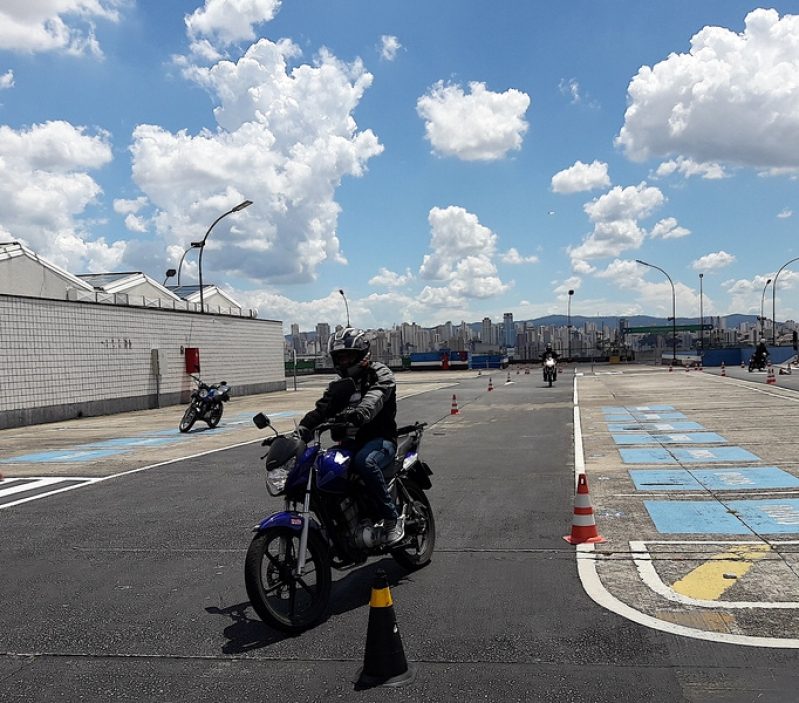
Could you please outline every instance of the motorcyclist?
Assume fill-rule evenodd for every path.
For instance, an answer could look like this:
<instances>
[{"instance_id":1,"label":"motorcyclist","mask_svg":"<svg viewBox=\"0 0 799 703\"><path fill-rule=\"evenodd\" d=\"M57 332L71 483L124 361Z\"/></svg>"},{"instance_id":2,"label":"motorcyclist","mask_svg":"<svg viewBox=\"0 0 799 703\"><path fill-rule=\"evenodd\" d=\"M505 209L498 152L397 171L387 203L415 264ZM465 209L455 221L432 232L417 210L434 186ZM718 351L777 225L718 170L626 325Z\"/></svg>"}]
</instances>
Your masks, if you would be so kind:
<instances>
[{"instance_id":1,"label":"motorcyclist","mask_svg":"<svg viewBox=\"0 0 799 703\"><path fill-rule=\"evenodd\" d=\"M559 358L559 354L553 350L551 343L547 343L544 352L541 353L541 360L542 364L549 358L553 358L557 364Z\"/></svg>"},{"instance_id":2,"label":"motorcyclist","mask_svg":"<svg viewBox=\"0 0 799 703\"><path fill-rule=\"evenodd\" d=\"M757 368L765 367L767 363L768 358L770 357L770 353L765 343L765 340L761 339L755 351L755 360Z\"/></svg>"},{"instance_id":3,"label":"motorcyclist","mask_svg":"<svg viewBox=\"0 0 799 703\"><path fill-rule=\"evenodd\" d=\"M348 327L337 330L329 339L328 350L340 379L332 381L313 409L304 416L297 429L297 434L305 441L309 440L315 427L324 422L336 420L349 425L345 434L331 432L334 441L342 441L347 448L353 451L352 468L362 477L383 521L384 540L387 545L395 544L404 537L404 516L399 515L386 487L383 471L391 465L395 458L397 438L396 411L396 382L393 372L384 364L371 360L370 344L363 330Z\"/></svg>"}]
</instances>

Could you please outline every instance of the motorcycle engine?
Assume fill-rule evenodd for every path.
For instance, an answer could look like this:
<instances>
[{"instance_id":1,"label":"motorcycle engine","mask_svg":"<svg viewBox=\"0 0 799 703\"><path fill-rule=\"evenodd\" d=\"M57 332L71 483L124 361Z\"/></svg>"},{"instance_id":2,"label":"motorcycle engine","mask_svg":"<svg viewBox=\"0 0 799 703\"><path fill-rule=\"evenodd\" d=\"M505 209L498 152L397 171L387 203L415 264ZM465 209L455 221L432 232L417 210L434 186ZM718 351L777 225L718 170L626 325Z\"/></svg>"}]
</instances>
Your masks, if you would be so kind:
<instances>
[{"instance_id":1,"label":"motorcycle engine","mask_svg":"<svg viewBox=\"0 0 799 703\"><path fill-rule=\"evenodd\" d=\"M363 550L369 550L377 546L381 539L381 531L375 527L370 521L362 521L354 532L355 540L358 547Z\"/></svg>"}]
</instances>

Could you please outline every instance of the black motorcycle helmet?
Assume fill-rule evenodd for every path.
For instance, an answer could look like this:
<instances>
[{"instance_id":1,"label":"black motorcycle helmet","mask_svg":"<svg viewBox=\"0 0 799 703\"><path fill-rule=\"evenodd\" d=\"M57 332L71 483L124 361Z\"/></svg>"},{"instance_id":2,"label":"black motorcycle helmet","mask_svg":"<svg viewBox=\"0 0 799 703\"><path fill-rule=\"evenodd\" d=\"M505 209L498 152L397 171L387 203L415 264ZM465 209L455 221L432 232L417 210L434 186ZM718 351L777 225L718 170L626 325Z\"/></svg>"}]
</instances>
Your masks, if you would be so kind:
<instances>
[{"instance_id":1,"label":"black motorcycle helmet","mask_svg":"<svg viewBox=\"0 0 799 703\"><path fill-rule=\"evenodd\" d=\"M328 352L332 359L333 365L337 373L343 378L357 378L367 367L371 358L370 349L370 343L364 331L356 328L347 327L336 331L328 340Z\"/></svg>"}]
</instances>

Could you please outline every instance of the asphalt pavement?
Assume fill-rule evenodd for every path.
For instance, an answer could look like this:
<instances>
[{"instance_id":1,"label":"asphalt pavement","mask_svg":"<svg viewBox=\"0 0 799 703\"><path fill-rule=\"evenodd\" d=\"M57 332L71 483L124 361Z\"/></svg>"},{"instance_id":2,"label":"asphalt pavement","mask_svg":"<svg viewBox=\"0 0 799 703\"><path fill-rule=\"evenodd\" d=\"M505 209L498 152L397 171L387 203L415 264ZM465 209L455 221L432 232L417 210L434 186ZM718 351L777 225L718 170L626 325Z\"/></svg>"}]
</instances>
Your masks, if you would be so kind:
<instances>
[{"instance_id":1,"label":"asphalt pavement","mask_svg":"<svg viewBox=\"0 0 799 703\"><path fill-rule=\"evenodd\" d=\"M433 564L410 575L387 558L336 576L329 612L319 626L299 637L284 637L258 622L243 591L242 565L250 526L280 505L266 497L258 459L263 434L250 423L253 412L266 411L281 431L291 429L330 379L309 376L289 391L232 400L218 429L177 433L181 407L0 431L0 505L2 620L0 635L0 701L253 701L279 697L290 701L355 700L661 702L793 701L799 679L796 620L799 472L793 431L799 394L799 375L758 375L739 369L691 371L633 365L567 366L553 389L543 385L538 372L411 372L398 375L399 422L428 421L423 452L434 473L430 496L439 530ZM376 566L387 570L405 653L420 673L408 687L353 692L352 680L363 661L370 586ZM599 541L573 546L562 539L573 531L575 477L585 471Z\"/></svg>"}]
</instances>

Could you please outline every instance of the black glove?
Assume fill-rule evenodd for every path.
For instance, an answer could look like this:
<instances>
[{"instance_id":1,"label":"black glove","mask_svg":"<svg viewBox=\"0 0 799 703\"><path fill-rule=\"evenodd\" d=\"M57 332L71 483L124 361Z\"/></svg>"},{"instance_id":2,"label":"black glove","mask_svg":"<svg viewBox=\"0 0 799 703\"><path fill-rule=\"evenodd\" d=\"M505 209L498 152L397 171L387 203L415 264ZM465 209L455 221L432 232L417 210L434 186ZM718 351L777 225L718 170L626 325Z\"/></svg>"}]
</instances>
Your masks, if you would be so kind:
<instances>
[{"instance_id":1,"label":"black glove","mask_svg":"<svg viewBox=\"0 0 799 703\"><path fill-rule=\"evenodd\" d=\"M345 410L336 417L336 421L358 427L362 426L366 420L366 414L361 410L357 408Z\"/></svg>"}]
</instances>

